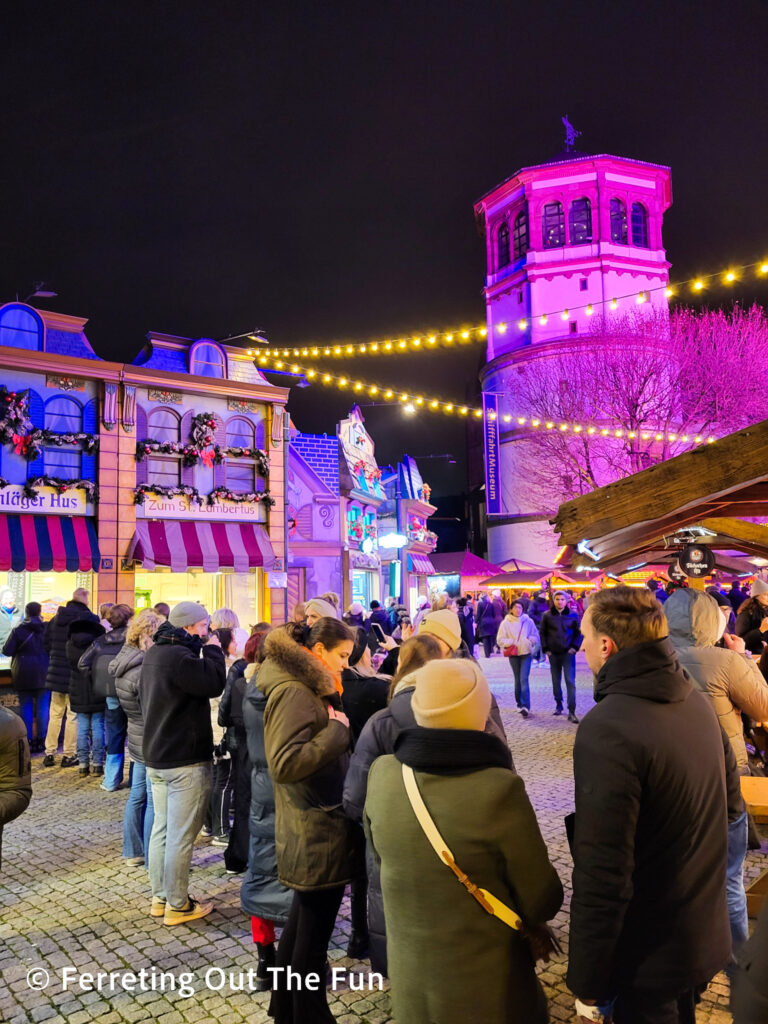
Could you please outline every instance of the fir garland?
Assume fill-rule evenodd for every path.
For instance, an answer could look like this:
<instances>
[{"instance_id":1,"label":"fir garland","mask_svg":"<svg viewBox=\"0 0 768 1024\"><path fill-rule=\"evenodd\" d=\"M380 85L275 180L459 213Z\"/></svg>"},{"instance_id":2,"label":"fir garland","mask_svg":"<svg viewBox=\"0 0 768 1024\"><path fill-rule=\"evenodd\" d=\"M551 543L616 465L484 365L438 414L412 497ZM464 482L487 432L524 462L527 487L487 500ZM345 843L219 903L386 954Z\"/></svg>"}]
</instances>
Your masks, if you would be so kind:
<instances>
[{"instance_id":1,"label":"fir garland","mask_svg":"<svg viewBox=\"0 0 768 1024\"><path fill-rule=\"evenodd\" d=\"M27 480L22 487L26 498L36 498L40 487L46 486L52 488L61 494L69 490L85 490L89 501L98 501L98 487L94 482L86 479L72 480L66 480L61 478L45 475Z\"/></svg>"},{"instance_id":2,"label":"fir garland","mask_svg":"<svg viewBox=\"0 0 768 1024\"><path fill-rule=\"evenodd\" d=\"M274 506L276 502L271 496L268 491L260 492L239 492L230 490L229 488L220 486L209 493L207 499L208 505L214 505L219 501L226 500L237 504L262 502L268 507Z\"/></svg>"},{"instance_id":3,"label":"fir garland","mask_svg":"<svg viewBox=\"0 0 768 1024\"><path fill-rule=\"evenodd\" d=\"M27 390L20 392L9 391L5 386L0 385L0 444L13 446L15 453L30 461L39 457L43 446L52 446L59 447L79 444L86 455L93 455L98 450L98 437L93 434L84 432L55 432L45 428L34 428L28 415L29 394Z\"/></svg>"},{"instance_id":4,"label":"fir garland","mask_svg":"<svg viewBox=\"0 0 768 1024\"><path fill-rule=\"evenodd\" d=\"M147 494L150 493L165 497L183 496L189 498L190 502L195 504L204 505L204 499L196 488L188 485L172 486L168 486L148 484L142 484L134 489L134 504L139 505L143 505Z\"/></svg>"},{"instance_id":5,"label":"fir garland","mask_svg":"<svg viewBox=\"0 0 768 1024\"><path fill-rule=\"evenodd\" d=\"M202 460L208 464L221 464L225 457L253 459L256 463L256 469L259 475L267 477L269 470L269 459L265 451L255 448L236 446L222 447L216 444L200 450L194 443L163 441L148 438L136 442L135 461L142 461L152 454L182 455L182 466L192 467Z\"/></svg>"},{"instance_id":6,"label":"fir garland","mask_svg":"<svg viewBox=\"0 0 768 1024\"><path fill-rule=\"evenodd\" d=\"M225 487L218 487L213 490L205 497L194 487L188 485L174 486L175 487L147 484L142 484L134 489L134 504L139 505L144 504L147 493L155 494L165 497L185 496L192 502L201 506L205 505L212 506L218 502L224 500L239 504L261 502L268 507L274 506L276 502L267 491L263 492L237 492Z\"/></svg>"},{"instance_id":7,"label":"fir garland","mask_svg":"<svg viewBox=\"0 0 768 1024\"><path fill-rule=\"evenodd\" d=\"M28 416L28 391L15 392L9 390L5 385L0 385L0 444L12 444L14 436L24 436L29 432L32 426Z\"/></svg>"}]
</instances>

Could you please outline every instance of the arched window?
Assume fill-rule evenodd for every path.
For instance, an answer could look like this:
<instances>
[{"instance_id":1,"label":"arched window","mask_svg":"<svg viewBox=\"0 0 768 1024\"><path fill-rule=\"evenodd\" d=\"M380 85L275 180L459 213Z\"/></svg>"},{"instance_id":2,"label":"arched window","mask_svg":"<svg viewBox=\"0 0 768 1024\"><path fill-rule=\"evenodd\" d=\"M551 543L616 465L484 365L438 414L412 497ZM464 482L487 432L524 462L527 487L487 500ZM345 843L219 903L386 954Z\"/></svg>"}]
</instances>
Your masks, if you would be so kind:
<instances>
[{"instance_id":1,"label":"arched window","mask_svg":"<svg viewBox=\"0 0 768 1024\"><path fill-rule=\"evenodd\" d=\"M612 198L610 202L610 213L611 241L626 245L628 241L627 230L627 217L626 206L624 202L617 198Z\"/></svg>"},{"instance_id":2,"label":"arched window","mask_svg":"<svg viewBox=\"0 0 768 1024\"><path fill-rule=\"evenodd\" d=\"M528 224L527 213L524 209L516 216L513 226L513 258L516 260L522 257L527 251L529 247L528 236Z\"/></svg>"},{"instance_id":3,"label":"arched window","mask_svg":"<svg viewBox=\"0 0 768 1024\"><path fill-rule=\"evenodd\" d=\"M170 442L179 442L181 438L181 428L179 415L171 409L161 407L153 410L149 415L147 429L149 438L159 441Z\"/></svg>"},{"instance_id":4,"label":"arched window","mask_svg":"<svg viewBox=\"0 0 768 1024\"><path fill-rule=\"evenodd\" d=\"M83 413L82 406L76 399L64 396L51 398L45 405L45 428L58 433L75 433L82 430L82 421Z\"/></svg>"},{"instance_id":5,"label":"arched window","mask_svg":"<svg viewBox=\"0 0 768 1024\"><path fill-rule=\"evenodd\" d=\"M592 240L592 227L591 204L588 198L583 197L575 200L571 204L569 214L569 236L571 245L589 244Z\"/></svg>"},{"instance_id":6,"label":"arched window","mask_svg":"<svg viewBox=\"0 0 768 1024\"><path fill-rule=\"evenodd\" d=\"M645 207L639 203L632 203L631 218L632 242L633 246L647 248L649 247L648 232L648 216Z\"/></svg>"},{"instance_id":7,"label":"arched window","mask_svg":"<svg viewBox=\"0 0 768 1024\"><path fill-rule=\"evenodd\" d=\"M43 349L43 324L38 315L31 308L16 304L8 304L0 310L0 346L13 347L39 351Z\"/></svg>"},{"instance_id":8,"label":"arched window","mask_svg":"<svg viewBox=\"0 0 768 1024\"><path fill-rule=\"evenodd\" d=\"M190 350L190 373L194 375L219 378L227 378L226 356L222 350L215 342L204 340L194 343Z\"/></svg>"},{"instance_id":9,"label":"arched window","mask_svg":"<svg viewBox=\"0 0 768 1024\"><path fill-rule=\"evenodd\" d=\"M83 430L83 408L75 398L61 396L52 398L45 404L45 428L58 433L77 433ZM43 474L67 480L80 479L82 468L82 453L78 446L74 445L70 447L43 447Z\"/></svg>"},{"instance_id":10,"label":"arched window","mask_svg":"<svg viewBox=\"0 0 768 1024\"><path fill-rule=\"evenodd\" d=\"M497 270L508 265L510 261L510 237L509 228L506 222L503 221L497 232Z\"/></svg>"},{"instance_id":11,"label":"arched window","mask_svg":"<svg viewBox=\"0 0 768 1024\"><path fill-rule=\"evenodd\" d=\"M254 442L255 428L253 423L249 420L243 417L233 417L226 423L226 445L232 447L254 447Z\"/></svg>"},{"instance_id":12,"label":"arched window","mask_svg":"<svg viewBox=\"0 0 768 1024\"><path fill-rule=\"evenodd\" d=\"M560 201L544 204L542 223L543 235L543 246L546 249L565 246L565 222L563 206Z\"/></svg>"}]
</instances>

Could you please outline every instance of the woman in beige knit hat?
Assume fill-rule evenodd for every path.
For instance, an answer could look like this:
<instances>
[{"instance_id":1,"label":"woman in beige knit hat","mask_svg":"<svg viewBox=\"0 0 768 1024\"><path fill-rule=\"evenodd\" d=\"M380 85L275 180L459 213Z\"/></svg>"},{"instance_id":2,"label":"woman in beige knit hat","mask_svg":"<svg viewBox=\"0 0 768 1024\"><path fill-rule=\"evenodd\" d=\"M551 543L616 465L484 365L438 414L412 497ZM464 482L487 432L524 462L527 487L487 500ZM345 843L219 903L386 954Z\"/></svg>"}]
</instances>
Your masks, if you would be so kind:
<instances>
[{"instance_id":1,"label":"woman in beige knit hat","mask_svg":"<svg viewBox=\"0 0 768 1024\"><path fill-rule=\"evenodd\" d=\"M556 914L562 903L562 887L551 863L522 779L512 770L509 749L498 738L483 731L492 700L487 681L476 663L461 658L429 662L416 673L412 707L417 727L402 731L394 744L394 754L379 757L370 768L363 824L381 867L393 1016L399 1024L465 1024L469 1021L492 1021L496 1024L544 1024L548 1019L546 1000L538 982L530 949L520 932L489 913L458 882L451 868L437 855L424 830L406 789L406 778L411 772L421 799L458 869L520 916L526 928L536 930Z\"/></svg>"}]
</instances>

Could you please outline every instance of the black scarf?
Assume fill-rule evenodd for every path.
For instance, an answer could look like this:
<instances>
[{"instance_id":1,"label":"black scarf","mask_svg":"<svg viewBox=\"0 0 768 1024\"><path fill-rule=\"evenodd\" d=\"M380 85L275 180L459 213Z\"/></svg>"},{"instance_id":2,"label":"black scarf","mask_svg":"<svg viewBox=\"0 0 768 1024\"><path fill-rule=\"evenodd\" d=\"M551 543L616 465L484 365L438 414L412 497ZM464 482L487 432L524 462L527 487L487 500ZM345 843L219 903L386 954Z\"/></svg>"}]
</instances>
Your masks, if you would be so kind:
<instances>
[{"instance_id":1,"label":"black scarf","mask_svg":"<svg viewBox=\"0 0 768 1024\"><path fill-rule=\"evenodd\" d=\"M439 775L460 775L490 767L500 767L512 770L512 759L508 748L497 736L474 730L435 729L416 727L403 730L397 735L394 745L394 755L401 762L416 770Z\"/></svg>"},{"instance_id":2,"label":"black scarf","mask_svg":"<svg viewBox=\"0 0 768 1024\"><path fill-rule=\"evenodd\" d=\"M203 641L202 637L196 635L192 635L182 628L173 626L167 620L159 628L154 637L154 642L159 645L168 644L173 644L186 646L193 653L198 657L203 646Z\"/></svg>"}]
</instances>

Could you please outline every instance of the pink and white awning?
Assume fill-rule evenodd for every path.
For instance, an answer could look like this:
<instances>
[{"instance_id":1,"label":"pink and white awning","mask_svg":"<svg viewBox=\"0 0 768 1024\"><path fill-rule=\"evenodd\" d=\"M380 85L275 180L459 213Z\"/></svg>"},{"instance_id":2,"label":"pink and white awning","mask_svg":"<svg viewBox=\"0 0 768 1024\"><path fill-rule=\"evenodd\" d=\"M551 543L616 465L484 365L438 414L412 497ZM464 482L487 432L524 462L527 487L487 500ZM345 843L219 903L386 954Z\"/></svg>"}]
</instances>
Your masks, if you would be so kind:
<instances>
[{"instance_id":1,"label":"pink and white awning","mask_svg":"<svg viewBox=\"0 0 768 1024\"><path fill-rule=\"evenodd\" d=\"M409 552L410 567L412 572L419 575L430 575L435 574L435 570L428 556L421 554Z\"/></svg>"},{"instance_id":2,"label":"pink and white awning","mask_svg":"<svg viewBox=\"0 0 768 1024\"><path fill-rule=\"evenodd\" d=\"M246 572L253 568L272 569L275 558L269 537L263 526L250 523L237 523L137 520L135 533L130 545L127 557L129 561L141 562L145 570L151 570L157 567L168 567L175 572L183 572L195 568L210 572L231 569L237 572Z\"/></svg>"}]
</instances>

